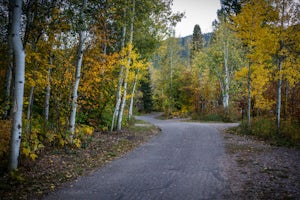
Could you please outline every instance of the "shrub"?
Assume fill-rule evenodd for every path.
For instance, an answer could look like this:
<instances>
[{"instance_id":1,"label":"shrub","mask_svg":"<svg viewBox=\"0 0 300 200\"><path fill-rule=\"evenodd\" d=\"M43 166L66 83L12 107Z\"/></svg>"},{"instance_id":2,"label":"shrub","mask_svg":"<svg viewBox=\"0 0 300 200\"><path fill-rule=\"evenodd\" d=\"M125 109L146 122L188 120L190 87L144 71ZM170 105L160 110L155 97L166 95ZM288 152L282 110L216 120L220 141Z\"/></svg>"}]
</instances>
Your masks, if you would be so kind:
<instances>
[{"instance_id":1,"label":"shrub","mask_svg":"<svg viewBox=\"0 0 300 200\"><path fill-rule=\"evenodd\" d=\"M274 119L273 118L263 117L255 117L257 118L252 118L251 124L251 128L249 130L246 123L242 123L238 129L236 131L241 134L246 134L253 135L258 138L262 139L268 142L277 146L300 147L300 131L299 133L300 128L299 124L291 122L291 120L283 121L281 123L281 128L279 132L277 129L276 124Z\"/></svg>"}]
</instances>

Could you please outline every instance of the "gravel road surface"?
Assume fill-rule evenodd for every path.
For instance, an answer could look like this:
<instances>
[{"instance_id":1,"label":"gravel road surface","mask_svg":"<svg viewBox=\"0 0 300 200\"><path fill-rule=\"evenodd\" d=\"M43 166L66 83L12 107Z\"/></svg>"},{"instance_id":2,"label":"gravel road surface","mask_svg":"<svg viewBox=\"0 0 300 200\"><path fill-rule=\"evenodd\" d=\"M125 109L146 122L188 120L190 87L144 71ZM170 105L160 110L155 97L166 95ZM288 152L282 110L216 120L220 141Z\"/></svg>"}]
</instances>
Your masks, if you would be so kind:
<instances>
[{"instance_id":1,"label":"gravel road surface","mask_svg":"<svg viewBox=\"0 0 300 200\"><path fill-rule=\"evenodd\" d=\"M154 115L136 117L156 125L162 130L160 134L152 139L147 143L134 150L123 157L112 162L103 168L96 171L87 176L79 178L77 181L70 183L64 188L46 197L45 199L85 199L90 200L94 199L101 200L136 200L140 199L145 200L163 199L165 200L224 199L225 196L230 196L231 191L224 174L222 161L225 157L224 144L222 136L220 134L219 129L228 126L233 126L237 124L196 123L188 122L183 122L179 120L156 120Z\"/></svg>"}]
</instances>

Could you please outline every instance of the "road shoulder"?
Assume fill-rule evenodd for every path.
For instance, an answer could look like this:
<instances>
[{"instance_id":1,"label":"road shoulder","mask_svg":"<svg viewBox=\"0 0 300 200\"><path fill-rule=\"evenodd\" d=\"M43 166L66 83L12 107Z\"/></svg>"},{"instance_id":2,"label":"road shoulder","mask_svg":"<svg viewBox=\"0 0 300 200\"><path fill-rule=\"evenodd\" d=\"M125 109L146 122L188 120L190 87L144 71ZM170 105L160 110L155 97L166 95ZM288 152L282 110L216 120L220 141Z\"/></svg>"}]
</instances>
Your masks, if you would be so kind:
<instances>
[{"instance_id":1,"label":"road shoulder","mask_svg":"<svg viewBox=\"0 0 300 200\"><path fill-rule=\"evenodd\" d=\"M224 132L221 134L223 135L225 144L226 157L223 162L226 176L230 184L232 193L230 199L299 199L300 195L300 150L290 149L283 147L274 147L263 142L254 139L248 136L242 136Z\"/></svg>"}]
</instances>

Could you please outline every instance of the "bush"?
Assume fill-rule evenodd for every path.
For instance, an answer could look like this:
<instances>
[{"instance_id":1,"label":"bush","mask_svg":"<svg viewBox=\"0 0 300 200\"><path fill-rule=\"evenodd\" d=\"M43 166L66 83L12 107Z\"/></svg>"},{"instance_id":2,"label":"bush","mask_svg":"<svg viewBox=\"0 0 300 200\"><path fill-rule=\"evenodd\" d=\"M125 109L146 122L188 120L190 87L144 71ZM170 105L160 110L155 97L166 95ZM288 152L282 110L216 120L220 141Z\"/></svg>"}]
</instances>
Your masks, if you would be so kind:
<instances>
[{"instance_id":1,"label":"bush","mask_svg":"<svg viewBox=\"0 0 300 200\"><path fill-rule=\"evenodd\" d=\"M262 117L257 117L252 120L251 129L253 135L261 137L264 139L272 139L275 137L277 130L276 132L275 122L274 120Z\"/></svg>"},{"instance_id":2,"label":"bush","mask_svg":"<svg viewBox=\"0 0 300 200\"><path fill-rule=\"evenodd\" d=\"M286 121L282 121L281 128L281 134L285 137L289 138L290 141L296 146L300 147L300 124L295 122L290 121L292 120L288 120Z\"/></svg>"},{"instance_id":3,"label":"bush","mask_svg":"<svg viewBox=\"0 0 300 200\"><path fill-rule=\"evenodd\" d=\"M255 117L257 118L252 118L251 124L251 128L249 130L246 123L242 123L238 129L236 131L241 134L246 134L253 135L258 138L266 141L277 146L300 147L300 131L299 133L300 128L299 124L291 122L290 120L286 121L282 121L280 131L277 130L276 124L274 119L265 117Z\"/></svg>"},{"instance_id":4,"label":"bush","mask_svg":"<svg viewBox=\"0 0 300 200\"><path fill-rule=\"evenodd\" d=\"M193 120L209 121L224 122L234 122L240 120L240 115L241 115L238 111L230 108L225 112L223 108L222 107L218 107L220 108L209 110L204 110L203 112L199 113L193 113L191 116Z\"/></svg>"}]
</instances>

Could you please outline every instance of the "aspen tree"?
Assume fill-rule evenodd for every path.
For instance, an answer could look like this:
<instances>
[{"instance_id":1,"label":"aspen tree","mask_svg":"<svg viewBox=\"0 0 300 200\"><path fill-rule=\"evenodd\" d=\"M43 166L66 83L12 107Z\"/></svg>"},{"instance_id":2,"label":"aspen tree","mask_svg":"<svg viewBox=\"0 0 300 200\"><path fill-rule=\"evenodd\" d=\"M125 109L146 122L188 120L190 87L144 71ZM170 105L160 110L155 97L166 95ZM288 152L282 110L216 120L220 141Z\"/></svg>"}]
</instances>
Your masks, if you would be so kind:
<instances>
[{"instance_id":1,"label":"aspen tree","mask_svg":"<svg viewBox=\"0 0 300 200\"><path fill-rule=\"evenodd\" d=\"M79 43L77 53L76 67L75 78L75 82L73 86L72 97L71 109L70 122L70 139L71 143L72 143L75 130L76 118L77 106L78 106L77 102L78 94L78 90L80 79L81 73L81 69L83 57L84 45L86 37L86 19L85 14L84 12L87 4L87 0L83 0L82 9L81 7L80 14L80 22L82 23L79 31Z\"/></svg>"},{"instance_id":2,"label":"aspen tree","mask_svg":"<svg viewBox=\"0 0 300 200\"><path fill-rule=\"evenodd\" d=\"M135 0L133 0L132 5L132 9L130 25L130 32L129 47L128 58L127 62L127 66L125 69L125 75L123 92L122 101L118 118L117 130L120 131L122 128L122 122L124 109L126 104L127 90L128 81L129 67L131 63L131 55L133 39L134 26L135 10Z\"/></svg>"},{"instance_id":3,"label":"aspen tree","mask_svg":"<svg viewBox=\"0 0 300 200\"><path fill-rule=\"evenodd\" d=\"M118 120L118 116L119 116L122 94L122 87L124 76L124 67L125 66L121 65L121 68L119 73L118 82L116 98L116 102L114 111L112 119L111 130L112 132L115 126L115 121ZM122 31L122 35L121 48L122 50L125 46L126 32L126 22L123 26ZM124 7L124 17L126 17L126 10Z\"/></svg>"},{"instance_id":4,"label":"aspen tree","mask_svg":"<svg viewBox=\"0 0 300 200\"><path fill-rule=\"evenodd\" d=\"M15 65L15 73L14 71L15 81L14 95L13 106L13 120L10 145L10 149L9 170L11 171L17 169L18 165L18 160L20 148L22 133L22 122L23 100L24 91L25 73L25 53L22 42L20 33L21 27L22 4L22 0L15 0L10 2L10 8L12 13L10 16L12 17L11 24L12 22L10 33L11 40L13 48L14 57Z\"/></svg>"}]
</instances>

